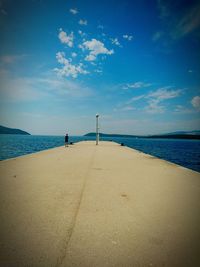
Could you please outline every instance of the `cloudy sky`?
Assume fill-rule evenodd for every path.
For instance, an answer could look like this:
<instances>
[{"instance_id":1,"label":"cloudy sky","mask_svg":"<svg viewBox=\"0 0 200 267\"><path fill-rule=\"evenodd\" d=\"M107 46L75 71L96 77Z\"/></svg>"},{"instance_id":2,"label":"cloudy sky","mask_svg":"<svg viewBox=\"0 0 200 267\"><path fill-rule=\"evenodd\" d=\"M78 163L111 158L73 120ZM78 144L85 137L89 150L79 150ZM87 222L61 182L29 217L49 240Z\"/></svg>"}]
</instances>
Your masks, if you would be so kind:
<instances>
[{"instance_id":1,"label":"cloudy sky","mask_svg":"<svg viewBox=\"0 0 200 267\"><path fill-rule=\"evenodd\" d=\"M112 133L137 134L146 134L163 133L180 130L195 130L200 129L200 7L200 1L178 0L174 1L154 0L83 0L61 0L57 1L39 0L0 0L0 38L1 42L0 51L0 124L5 126L22 129L34 134L64 135L67 130L72 135L79 135L95 130L95 114L100 113L100 120L101 132Z\"/></svg>"}]
</instances>

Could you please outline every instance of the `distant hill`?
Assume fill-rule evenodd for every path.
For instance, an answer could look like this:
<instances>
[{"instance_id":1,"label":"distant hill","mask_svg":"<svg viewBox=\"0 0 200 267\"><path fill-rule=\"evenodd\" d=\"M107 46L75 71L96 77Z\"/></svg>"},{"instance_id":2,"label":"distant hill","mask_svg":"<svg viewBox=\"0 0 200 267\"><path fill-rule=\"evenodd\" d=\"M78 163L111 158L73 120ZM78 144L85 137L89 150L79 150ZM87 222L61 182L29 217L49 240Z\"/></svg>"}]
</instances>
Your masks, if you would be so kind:
<instances>
[{"instance_id":1,"label":"distant hill","mask_svg":"<svg viewBox=\"0 0 200 267\"><path fill-rule=\"evenodd\" d=\"M19 129L14 129L2 126L0 126L0 134L13 134L26 135L30 135L30 133L24 131Z\"/></svg>"},{"instance_id":2,"label":"distant hill","mask_svg":"<svg viewBox=\"0 0 200 267\"><path fill-rule=\"evenodd\" d=\"M102 137L138 137L136 135L132 135L120 134L111 134L99 133L99 136ZM83 136L87 136L91 137L96 136L96 133L94 132L90 132L92 133L88 133Z\"/></svg>"},{"instance_id":3,"label":"distant hill","mask_svg":"<svg viewBox=\"0 0 200 267\"><path fill-rule=\"evenodd\" d=\"M200 131L198 130L194 131L178 131L170 133L163 134L166 135L200 135Z\"/></svg>"},{"instance_id":4,"label":"distant hill","mask_svg":"<svg viewBox=\"0 0 200 267\"><path fill-rule=\"evenodd\" d=\"M179 131L181 132L166 133L168 134L153 135L143 136L135 135L117 134L111 134L99 133L99 136L102 137L116 137L133 138L160 138L177 139L200 139L200 131L193 131L189 132L183 131ZM83 136L87 136L92 137L96 136L96 133L94 132L90 132L92 133L87 133L87 134Z\"/></svg>"},{"instance_id":5,"label":"distant hill","mask_svg":"<svg viewBox=\"0 0 200 267\"><path fill-rule=\"evenodd\" d=\"M193 139L200 140L200 135L196 134L169 134L165 135L155 135L144 137L147 138L161 138L165 139L163 138L170 139Z\"/></svg>"}]
</instances>

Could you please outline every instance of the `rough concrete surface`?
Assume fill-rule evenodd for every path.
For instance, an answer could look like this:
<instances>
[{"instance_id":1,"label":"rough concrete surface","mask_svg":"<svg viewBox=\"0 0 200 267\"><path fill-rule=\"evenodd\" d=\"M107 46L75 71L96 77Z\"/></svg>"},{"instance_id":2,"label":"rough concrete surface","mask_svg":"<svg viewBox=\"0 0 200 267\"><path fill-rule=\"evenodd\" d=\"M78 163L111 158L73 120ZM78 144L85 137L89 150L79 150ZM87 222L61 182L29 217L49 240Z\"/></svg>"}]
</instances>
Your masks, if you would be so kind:
<instances>
[{"instance_id":1,"label":"rough concrete surface","mask_svg":"<svg viewBox=\"0 0 200 267\"><path fill-rule=\"evenodd\" d=\"M9 267L21 266L46 267L56 266L79 267L130 267L163 266L176 267L195 267L200 265L200 174L196 172L119 145L113 142L102 142L97 146L91 141L77 143L68 147L61 147L0 162L0 266Z\"/></svg>"}]
</instances>

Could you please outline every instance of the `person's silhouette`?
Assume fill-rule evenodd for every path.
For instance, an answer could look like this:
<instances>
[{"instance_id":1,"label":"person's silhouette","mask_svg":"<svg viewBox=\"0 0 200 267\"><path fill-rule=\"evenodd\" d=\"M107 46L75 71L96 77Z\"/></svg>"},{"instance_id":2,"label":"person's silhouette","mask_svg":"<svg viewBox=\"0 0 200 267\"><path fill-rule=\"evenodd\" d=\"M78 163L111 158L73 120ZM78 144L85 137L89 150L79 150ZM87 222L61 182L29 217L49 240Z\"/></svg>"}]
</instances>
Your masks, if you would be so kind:
<instances>
[{"instance_id":1,"label":"person's silhouette","mask_svg":"<svg viewBox=\"0 0 200 267\"><path fill-rule=\"evenodd\" d=\"M68 148L69 137L67 133L66 132L65 139L65 148L67 146Z\"/></svg>"}]
</instances>

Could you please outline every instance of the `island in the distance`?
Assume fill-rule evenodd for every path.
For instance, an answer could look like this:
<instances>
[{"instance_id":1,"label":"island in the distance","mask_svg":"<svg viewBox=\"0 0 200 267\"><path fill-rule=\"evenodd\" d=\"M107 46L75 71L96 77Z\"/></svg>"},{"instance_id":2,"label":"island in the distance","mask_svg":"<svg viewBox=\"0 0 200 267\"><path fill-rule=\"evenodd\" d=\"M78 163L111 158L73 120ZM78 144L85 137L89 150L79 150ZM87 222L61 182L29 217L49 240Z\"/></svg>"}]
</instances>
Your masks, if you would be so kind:
<instances>
[{"instance_id":1,"label":"island in the distance","mask_svg":"<svg viewBox=\"0 0 200 267\"><path fill-rule=\"evenodd\" d=\"M29 135L31 134L27 132L19 129L15 129L6 127L0 125L0 134L14 134L25 135Z\"/></svg>"},{"instance_id":2,"label":"island in the distance","mask_svg":"<svg viewBox=\"0 0 200 267\"><path fill-rule=\"evenodd\" d=\"M156 135L148 135L144 136L136 135L118 134L113 134L99 133L99 136L102 137L106 137L110 138L115 137L132 138L160 138L177 139L194 139L199 140L200 138L200 131L193 131L189 132L183 131L179 131L181 132L176 132L164 134ZM96 134L95 132L91 132L84 135L89 137L96 136Z\"/></svg>"}]
</instances>

